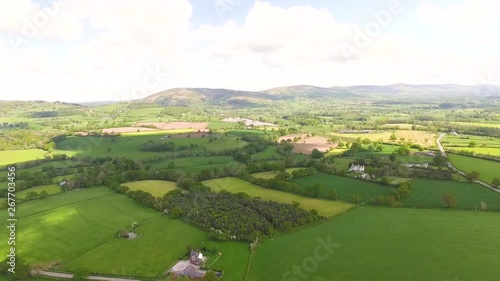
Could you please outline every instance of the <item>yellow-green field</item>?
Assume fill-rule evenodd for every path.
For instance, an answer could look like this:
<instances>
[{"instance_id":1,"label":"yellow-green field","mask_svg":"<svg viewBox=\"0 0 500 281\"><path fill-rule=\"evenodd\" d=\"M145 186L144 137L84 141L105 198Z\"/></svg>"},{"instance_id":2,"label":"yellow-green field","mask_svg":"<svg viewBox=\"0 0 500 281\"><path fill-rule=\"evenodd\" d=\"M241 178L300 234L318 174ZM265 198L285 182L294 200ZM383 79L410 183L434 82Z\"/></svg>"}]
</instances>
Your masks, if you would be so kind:
<instances>
[{"instance_id":1,"label":"yellow-green field","mask_svg":"<svg viewBox=\"0 0 500 281\"><path fill-rule=\"evenodd\" d=\"M30 149L28 150L14 150L0 151L0 166L16 163L39 159L43 159L45 154L48 152L38 149Z\"/></svg>"},{"instance_id":2,"label":"yellow-green field","mask_svg":"<svg viewBox=\"0 0 500 281\"><path fill-rule=\"evenodd\" d=\"M434 139L436 135L435 133L427 132L423 131L403 130L395 130L394 132L397 138L396 142L398 142L403 136L407 142L411 140L412 143L430 146L430 145L434 145ZM341 138L348 138L355 139L359 137L363 139L366 138L370 139L372 141L377 141L381 140L388 143L393 132L391 129L386 131L381 131L370 133L364 133L351 134L347 133L346 134L338 133L332 133L331 135Z\"/></svg>"},{"instance_id":3,"label":"yellow-green field","mask_svg":"<svg viewBox=\"0 0 500 281\"><path fill-rule=\"evenodd\" d=\"M130 190L140 190L151 193L154 197L161 197L171 190L177 189L177 186L175 182L156 180L147 180L143 181L139 181L123 183L122 185L126 186L130 188Z\"/></svg>"},{"instance_id":4,"label":"yellow-green field","mask_svg":"<svg viewBox=\"0 0 500 281\"><path fill-rule=\"evenodd\" d=\"M407 130L411 130L412 128L413 125L414 127L414 124L403 123L401 124L385 124L379 127L386 128L391 128ZM423 127L420 125L415 125L418 128L419 127Z\"/></svg>"},{"instance_id":5,"label":"yellow-green field","mask_svg":"<svg viewBox=\"0 0 500 281\"><path fill-rule=\"evenodd\" d=\"M446 150L451 151L469 151L474 153L475 154L487 155L494 156L500 156L500 148L486 147L485 148L481 147L473 147L475 148L467 147L448 147L450 148L446 148Z\"/></svg>"},{"instance_id":6,"label":"yellow-green field","mask_svg":"<svg viewBox=\"0 0 500 281\"><path fill-rule=\"evenodd\" d=\"M307 210L316 209L320 215L331 217L344 212L354 207L354 205L345 202L316 199L304 197L297 195L270 189L264 188L242 180L238 178L228 177L226 178L215 179L203 181L203 184L209 187L214 191L219 192L223 190L234 193L243 192L253 197L259 197L265 200L270 200L290 204L294 201L299 202L301 207Z\"/></svg>"},{"instance_id":7,"label":"yellow-green field","mask_svg":"<svg viewBox=\"0 0 500 281\"><path fill-rule=\"evenodd\" d=\"M478 123L460 122L452 122L450 123L459 125L468 126L485 127L492 128L500 128L500 124L482 123Z\"/></svg>"},{"instance_id":8,"label":"yellow-green field","mask_svg":"<svg viewBox=\"0 0 500 281\"><path fill-rule=\"evenodd\" d=\"M266 171L268 172L262 172L254 173L251 175L258 178L269 179L274 178L278 173L279 172L270 171ZM303 169L303 168L298 167L300 168L290 168L286 169L286 173L287 172L291 174L291 173L296 170Z\"/></svg>"}]
</instances>

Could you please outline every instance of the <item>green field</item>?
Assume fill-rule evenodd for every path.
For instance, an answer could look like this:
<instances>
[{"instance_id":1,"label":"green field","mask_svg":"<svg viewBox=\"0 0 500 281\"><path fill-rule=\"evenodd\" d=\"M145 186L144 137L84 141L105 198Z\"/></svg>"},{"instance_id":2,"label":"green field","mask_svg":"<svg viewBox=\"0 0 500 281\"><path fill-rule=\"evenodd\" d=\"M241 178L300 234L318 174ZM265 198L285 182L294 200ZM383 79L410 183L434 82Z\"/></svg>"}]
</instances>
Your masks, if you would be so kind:
<instances>
[{"instance_id":1,"label":"green field","mask_svg":"<svg viewBox=\"0 0 500 281\"><path fill-rule=\"evenodd\" d=\"M156 180L146 180L144 181L139 181L123 183L122 185L126 186L130 188L130 190L141 190L149 193L156 197L162 197L168 192L172 190L177 189L177 185L175 182Z\"/></svg>"},{"instance_id":2,"label":"green field","mask_svg":"<svg viewBox=\"0 0 500 281\"><path fill-rule=\"evenodd\" d=\"M351 204L343 202L309 198L297 195L261 187L237 178L228 177L228 178L213 179L211 180L203 181L203 184L209 187L214 191L218 192L224 190L235 193L239 192L243 192L253 197L260 197L265 200L270 200L285 203L299 202L301 207L307 210L316 209L320 215L330 217L344 212L354 207Z\"/></svg>"},{"instance_id":3,"label":"green field","mask_svg":"<svg viewBox=\"0 0 500 281\"><path fill-rule=\"evenodd\" d=\"M192 172L196 173L204 169L213 168L223 168L230 165L239 164L232 157L228 156L202 156L198 157L188 157L171 159L161 162L147 164L156 169L167 168L170 162L174 162L176 170L181 170L187 172Z\"/></svg>"},{"instance_id":4,"label":"green field","mask_svg":"<svg viewBox=\"0 0 500 281\"><path fill-rule=\"evenodd\" d=\"M265 171L267 172L262 172L254 173L251 175L258 178L269 179L274 178L278 173L279 172L269 171ZM300 168L287 168L286 171L287 172L291 174L294 170L304 169L299 167Z\"/></svg>"},{"instance_id":5,"label":"green field","mask_svg":"<svg viewBox=\"0 0 500 281\"><path fill-rule=\"evenodd\" d=\"M489 190L481 185L465 182L430 180L417 179L413 181L412 180L413 188L409 196L401 201L403 205L417 206L444 207L441 199L442 193L449 193L454 195L457 200L457 208L480 209L481 202L485 202L490 210L500 210L500 194Z\"/></svg>"},{"instance_id":6,"label":"green field","mask_svg":"<svg viewBox=\"0 0 500 281\"><path fill-rule=\"evenodd\" d=\"M18 168L17 173L20 174L25 172L30 174L33 173L42 171L43 168L51 167L58 168L66 168L76 166L80 164L78 161L66 160L63 160L59 161L53 161L42 163L36 166L28 168Z\"/></svg>"},{"instance_id":7,"label":"green field","mask_svg":"<svg viewBox=\"0 0 500 281\"><path fill-rule=\"evenodd\" d=\"M16 163L39 159L43 159L46 153L48 152L38 149L31 149L27 150L14 150L0 151L0 166Z\"/></svg>"},{"instance_id":8,"label":"green field","mask_svg":"<svg viewBox=\"0 0 500 281\"><path fill-rule=\"evenodd\" d=\"M205 247L208 249L215 248L223 254L218 259L214 258L210 258L207 262L207 266L208 266L214 269L224 269L224 274L221 281L238 281L243 280L249 260L250 249L247 243L235 242L226 242L204 241L197 247Z\"/></svg>"},{"instance_id":9,"label":"green field","mask_svg":"<svg viewBox=\"0 0 500 281\"><path fill-rule=\"evenodd\" d=\"M434 280L470 280L497 281L500 273L500 269L497 265L497 254L500 250L500 241L497 237L500 231L499 214L436 210L399 209L367 207L360 207L326 223L265 242L257 251L253 257L248 281L304 280L327 281L377 281L398 280L411 281ZM331 252L326 252L318 240L329 241L336 244L329 248ZM307 274L306 280L292 273L295 266L301 267L301 274Z\"/></svg>"},{"instance_id":10,"label":"green field","mask_svg":"<svg viewBox=\"0 0 500 281\"><path fill-rule=\"evenodd\" d=\"M473 147L475 148L467 147L447 147L446 150L449 151L459 151L457 152L464 151L471 152L475 154L480 154L485 155L496 156L496 157L500 156L500 147Z\"/></svg>"},{"instance_id":11,"label":"green field","mask_svg":"<svg viewBox=\"0 0 500 281\"><path fill-rule=\"evenodd\" d=\"M53 184L51 185L46 185L34 187L22 190L23 191L16 192L16 195L18 198L25 199L26 195L30 192L37 192L38 194L42 191L46 191L49 195L56 194L61 192L61 189L59 185L57 184Z\"/></svg>"},{"instance_id":12,"label":"green field","mask_svg":"<svg viewBox=\"0 0 500 281\"><path fill-rule=\"evenodd\" d=\"M126 157L132 159L145 159L160 156L170 155L173 153L167 152L148 152L139 150L146 141L161 141L161 137L168 134L173 134L169 131L161 132L132 133L124 134L116 140L110 138L88 137L69 137L63 141L59 142L56 147L56 153L64 153L71 156L75 155L82 156L105 157ZM229 149L243 146L247 143L243 141L236 141L236 137L219 135L219 139L210 143L209 138L171 138L165 141L174 143L177 145L197 145L198 147L186 150L193 154L200 153L207 151L219 151L225 149Z\"/></svg>"},{"instance_id":13,"label":"green field","mask_svg":"<svg viewBox=\"0 0 500 281\"><path fill-rule=\"evenodd\" d=\"M449 153L448 157L452 164L458 169L464 172L468 173L472 171L476 171L480 173L480 179L485 181L491 183L494 177L500 177L500 162L493 161L460 155Z\"/></svg>"},{"instance_id":14,"label":"green field","mask_svg":"<svg viewBox=\"0 0 500 281\"><path fill-rule=\"evenodd\" d=\"M80 267L84 267L89 269L93 272L97 272L115 275L128 276L140 276L149 277L157 275L168 269L173 263L184 255L188 245L195 245L207 238L207 234L199 229L189 226L181 221L162 216L158 213L153 211L155 214L141 225L131 231L135 232L140 235L138 238L131 240L110 237L102 244L94 243L95 247L64 263L61 269L72 271Z\"/></svg>"},{"instance_id":15,"label":"green field","mask_svg":"<svg viewBox=\"0 0 500 281\"><path fill-rule=\"evenodd\" d=\"M324 188L319 195L326 197L331 190L335 189L340 200L350 201L354 192L359 195L362 202L366 202L371 199L379 195L390 195L392 192L392 188L375 183L344 177L320 173L313 175L294 179L291 181L303 187L313 184L318 183L322 184Z\"/></svg>"},{"instance_id":16,"label":"green field","mask_svg":"<svg viewBox=\"0 0 500 281\"><path fill-rule=\"evenodd\" d=\"M283 157L282 156L282 155L278 153L277 148L276 146L268 146L264 151L257 153L252 157L255 159L270 159L274 158L274 159Z\"/></svg>"},{"instance_id":17,"label":"green field","mask_svg":"<svg viewBox=\"0 0 500 281\"><path fill-rule=\"evenodd\" d=\"M36 200L18 205L17 243L23 246L18 248L16 253L32 264L47 264L57 260L63 262L62 270L71 270L82 266L101 273L141 276L151 276L165 269L184 253L188 244L195 245L206 239L206 233L181 222L162 216L159 212L145 207L124 195L114 193L107 187L88 189L52 196L44 200ZM139 226L136 230L140 236L133 240L122 240L114 236L121 229L129 227L134 222L138 222ZM0 252L7 253L7 242L0 245ZM2 232L0 236L2 240L7 240L6 232ZM1 220L6 221L6 212L1 214Z\"/></svg>"},{"instance_id":18,"label":"green field","mask_svg":"<svg viewBox=\"0 0 500 281\"><path fill-rule=\"evenodd\" d=\"M454 135L456 136L450 135L446 135L441 142L442 142L443 146L447 147L448 146L467 146L469 145L471 141L475 142L477 147L480 147L481 143L487 146L500 146L500 140L495 138L482 136L464 135Z\"/></svg>"}]
</instances>

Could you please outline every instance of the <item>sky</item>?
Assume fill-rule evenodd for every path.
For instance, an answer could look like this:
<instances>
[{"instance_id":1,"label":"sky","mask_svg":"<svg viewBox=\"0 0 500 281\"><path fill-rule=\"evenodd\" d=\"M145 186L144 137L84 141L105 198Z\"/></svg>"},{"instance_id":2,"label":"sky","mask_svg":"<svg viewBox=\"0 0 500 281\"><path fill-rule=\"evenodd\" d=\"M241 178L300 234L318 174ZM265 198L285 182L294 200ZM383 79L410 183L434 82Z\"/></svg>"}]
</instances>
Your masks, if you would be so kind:
<instances>
[{"instance_id":1,"label":"sky","mask_svg":"<svg viewBox=\"0 0 500 281\"><path fill-rule=\"evenodd\" d=\"M438 84L451 83L468 85L489 84L500 84L500 17L496 16L500 8L500 1L488 0L239 0L0 0L0 100L39 100L76 102L109 100L124 101L142 98L169 88L186 87L222 88L256 91L291 85L312 85L324 87L356 85L385 85L397 83L422 84Z\"/></svg>"}]
</instances>

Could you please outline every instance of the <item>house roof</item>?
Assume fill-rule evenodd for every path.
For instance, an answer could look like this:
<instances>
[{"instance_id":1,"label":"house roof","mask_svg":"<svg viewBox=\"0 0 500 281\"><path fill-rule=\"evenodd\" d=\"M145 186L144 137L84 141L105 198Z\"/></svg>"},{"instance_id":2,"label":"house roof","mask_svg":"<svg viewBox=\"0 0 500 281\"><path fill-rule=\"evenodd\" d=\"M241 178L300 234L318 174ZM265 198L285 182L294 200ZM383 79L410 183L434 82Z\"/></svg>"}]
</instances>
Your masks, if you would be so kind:
<instances>
[{"instance_id":1,"label":"house roof","mask_svg":"<svg viewBox=\"0 0 500 281\"><path fill-rule=\"evenodd\" d=\"M201 278L205 275L204 272L199 271L196 267L192 265L188 265L182 272L179 272L179 274L187 276L193 278Z\"/></svg>"}]
</instances>

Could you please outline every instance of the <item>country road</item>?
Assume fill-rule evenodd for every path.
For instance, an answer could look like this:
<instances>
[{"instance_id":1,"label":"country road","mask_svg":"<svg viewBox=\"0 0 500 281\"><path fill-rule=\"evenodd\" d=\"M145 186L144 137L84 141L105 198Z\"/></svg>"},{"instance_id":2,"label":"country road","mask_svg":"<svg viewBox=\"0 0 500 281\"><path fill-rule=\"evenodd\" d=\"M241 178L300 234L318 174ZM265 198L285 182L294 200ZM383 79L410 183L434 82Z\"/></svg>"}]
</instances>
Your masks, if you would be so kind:
<instances>
[{"instance_id":1,"label":"country road","mask_svg":"<svg viewBox=\"0 0 500 281\"><path fill-rule=\"evenodd\" d=\"M440 151L442 156L447 157L447 155L444 148L441 143L442 138L447 134L444 133L440 133L439 137L437 138L436 143ZM475 180L474 182L486 187L495 192L500 193L500 190L495 188L489 184L480 180ZM463 176L466 176L466 173L457 169L448 161L447 164L449 168L455 171Z\"/></svg>"},{"instance_id":2,"label":"country road","mask_svg":"<svg viewBox=\"0 0 500 281\"><path fill-rule=\"evenodd\" d=\"M53 272L40 270L34 270L31 275L39 275L49 277L59 278L66 279L72 279L74 274ZM142 281L140 280L134 279L118 278L112 277L94 276L91 276L87 277L87 280L108 281Z\"/></svg>"}]
</instances>

